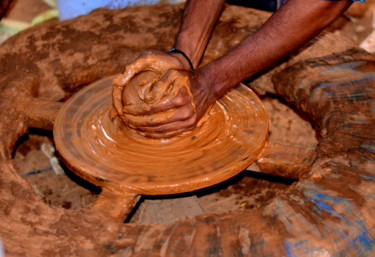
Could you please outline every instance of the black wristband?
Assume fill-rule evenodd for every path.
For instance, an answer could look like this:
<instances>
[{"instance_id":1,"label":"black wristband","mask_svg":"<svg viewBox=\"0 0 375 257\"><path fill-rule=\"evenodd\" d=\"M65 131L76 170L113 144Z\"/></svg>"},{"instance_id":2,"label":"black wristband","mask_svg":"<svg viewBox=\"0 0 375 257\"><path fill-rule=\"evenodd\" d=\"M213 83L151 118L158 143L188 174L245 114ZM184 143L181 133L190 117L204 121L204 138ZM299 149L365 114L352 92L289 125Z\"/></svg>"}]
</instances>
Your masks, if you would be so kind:
<instances>
[{"instance_id":1,"label":"black wristband","mask_svg":"<svg viewBox=\"0 0 375 257\"><path fill-rule=\"evenodd\" d=\"M174 48L170 48L167 52L168 53L178 53L182 55L188 62L192 71L194 71L194 68L192 63L188 56L182 51L178 49Z\"/></svg>"}]
</instances>

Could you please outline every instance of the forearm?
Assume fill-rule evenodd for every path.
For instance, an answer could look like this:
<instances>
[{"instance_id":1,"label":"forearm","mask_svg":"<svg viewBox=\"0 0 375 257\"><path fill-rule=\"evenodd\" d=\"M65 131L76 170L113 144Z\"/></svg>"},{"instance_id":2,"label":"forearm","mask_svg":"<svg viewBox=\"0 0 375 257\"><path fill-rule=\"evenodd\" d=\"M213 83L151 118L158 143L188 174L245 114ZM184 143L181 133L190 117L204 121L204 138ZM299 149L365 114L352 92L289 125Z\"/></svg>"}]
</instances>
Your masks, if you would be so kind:
<instances>
[{"instance_id":1,"label":"forearm","mask_svg":"<svg viewBox=\"0 0 375 257\"><path fill-rule=\"evenodd\" d=\"M224 56L203 67L198 71L210 84L216 95L220 97L232 87L236 85L243 80L252 76L270 67L293 52L296 49L314 37L334 20L351 5L349 1L302 0L290 0L282 7L253 35L246 39L237 47Z\"/></svg>"},{"instance_id":2,"label":"forearm","mask_svg":"<svg viewBox=\"0 0 375 257\"><path fill-rule=\"evenodd\" d=\"M214 26L222 10L225 0L188 0L186 4L181 27L174 47L185 52L192 62L195 68L198 66L208 42Z\"/></svg>"}]
</instances>

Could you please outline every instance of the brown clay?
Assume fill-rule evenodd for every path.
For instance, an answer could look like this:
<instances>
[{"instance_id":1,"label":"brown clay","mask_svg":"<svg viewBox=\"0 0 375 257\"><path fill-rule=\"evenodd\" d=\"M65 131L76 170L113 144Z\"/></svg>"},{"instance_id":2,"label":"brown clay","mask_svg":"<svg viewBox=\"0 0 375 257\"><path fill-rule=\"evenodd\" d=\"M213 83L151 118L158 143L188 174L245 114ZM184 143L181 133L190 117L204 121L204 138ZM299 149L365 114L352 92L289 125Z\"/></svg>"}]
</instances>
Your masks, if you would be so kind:
<instances>
[{"instance_id":1,"label":"brown clay","mask_svg":"<svg viewBox=\"0 0 375 257\"><path fill-rule=\"evenodd\" d=\"M183 83L171 86L164 82L160 81L156 87L155 83L160 79L163 74L155 72L141 72L129 81L126 86L122 85L121 90L116 90L119 86L117 81L121 80L124 74L121 74L114 79L113 86L113 98L116 99L121 97L122 107L123 112L118 114L126 125L136 129L136 127L128 119L130 114L133 122L141 121L148 122L139 114L150 110L154 107L163 103L167 100L175 98L183 86L191 94L189 88ZM148 115L148 119L152 119L153 122L162 121L174 114L173 110ZM163 137L164 138L172 137L173 135L169 136L167 132ZM193 100L191 103L195 111L195 108ZM118 93L121 96L117 96ZM202 119L206 121L206 118Z\"/></svg>"},{"instance_id":2,"label":"brown clay","mask_svg":"<svg viewBox=\"0 0 375 257\"><path fill-rule=\"evenodd\" d=\"M33 191L30 185L18 176L12 157L15 141L22 136L33 121L27 114L24 99L36 98L34 103L42 99L53 101L60 100L71 95L81 87L104 76L121 72L122 67L133 60L145 49L166 49L172 45L182 7L166 6L131 8L119 11L100 10L89 15L65 22L49 22L25 31L4 43L0 49L0 198L0 234L7 254L22 256L205 256L277 256L291 254L298 256L324 255L374 256L374 240L375 226L373 217L374 161L374 110L371 105L374 98L373 68L374 58L370 54L354 51L330 55L353 46L336 35L327 35L289 62L272 72L278 95L284 97L300 111L305 113L315 125L320 143L317 150L317 157L309 171L287 194L276 197L264 208L218 215L206 215L165 225L157 224L151 225L121 224L106 216L92 210L71 211L48 206ZM217 26L207 51L205 62L209 61L226 51L262 24L269 14L236 7L227 7ZM261 91L274 91L270 73L252 83ZM342 85L327 87L336 78L332 72L321 85L318 79L334 66L339 70ZM349 71L358 66L357 72L362 73L367 80L350 80ZM48 113L45 121L51 120ZM323 57L306 60L313 57Z\"/></svg>"},{"instance_id":3,"label":"brown clay","mask_svg":"<svg viewBox=\"0 0 375 257\"><path fill-rule=\"evenodd\" d=\"M316 156L315 149L309 149L292 146L283 145L276 142L268 142L265 146L259 157L256 161L257 165L262 172L272 174L278 176L293 178L297 179L303 176L310 167Z\"/></svg>"},{"instance_id":4,"label":"brown clay","mask_svg":"<svg viewBox=\"0 0 375 257\"><path fill-rule=\"evenodd\" d=\"M262 104L257 96L249 89L241 85L232 90L215 104L207 115L205 122L198 126L194 130L169 139L152 139L141 136L134 130L127 126L119 119L110 120L109 113L112 106L111 89L112 77L94 83L76 94L62 107L55 121L54 136L57 149L61 155L72 169L84 178L95 184L114 191L129 193L154 195L161 194L173 194L192 191L218 183L235 175L247 167L257 158L263 147L267 138L268 126L267 115Z\"/></svg>"},{"instance_id":5,"label":"brown clay","mask_svg":"<svg viewBox=\"0 0 375 257\"><path fill-rule=\"evenodd\" d=\"M11 0L5 0L0 2L0 20L2 19L12 6L12 4L13 4L15 3Z\"/></svg>"}]
</instances>

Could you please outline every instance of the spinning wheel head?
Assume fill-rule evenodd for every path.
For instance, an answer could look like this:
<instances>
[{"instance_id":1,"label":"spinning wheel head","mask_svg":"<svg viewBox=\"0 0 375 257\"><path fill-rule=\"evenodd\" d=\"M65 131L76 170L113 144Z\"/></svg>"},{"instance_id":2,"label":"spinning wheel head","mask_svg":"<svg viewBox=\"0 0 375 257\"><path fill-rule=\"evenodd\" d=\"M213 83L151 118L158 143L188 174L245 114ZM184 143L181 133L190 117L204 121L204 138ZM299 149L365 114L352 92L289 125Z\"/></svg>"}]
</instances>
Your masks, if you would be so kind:
<instances>
[{"instance_id":1,"label":"spinning wheel head","mask_svg":"<svg viewBox=\"0 0 375 257\"><path fill-rule=\"evenodd\" d=\"M149 195L181 193L209 186L225 180L237 174L253 162L259 155L266 141L268 130L268 119L262 103L252 91L243 85L238 86L217 102L210 111L206 122L189 133L174 138L161 140L145 138L123 124L119 119L111 121L108 113L112 104L111 93L112 76L94 83L79 92L66 102L60 111L55 123L54 136L57 149L61 156L67 163L69 167L80 176L99 186Z\"/></svg>"}]
</instances>

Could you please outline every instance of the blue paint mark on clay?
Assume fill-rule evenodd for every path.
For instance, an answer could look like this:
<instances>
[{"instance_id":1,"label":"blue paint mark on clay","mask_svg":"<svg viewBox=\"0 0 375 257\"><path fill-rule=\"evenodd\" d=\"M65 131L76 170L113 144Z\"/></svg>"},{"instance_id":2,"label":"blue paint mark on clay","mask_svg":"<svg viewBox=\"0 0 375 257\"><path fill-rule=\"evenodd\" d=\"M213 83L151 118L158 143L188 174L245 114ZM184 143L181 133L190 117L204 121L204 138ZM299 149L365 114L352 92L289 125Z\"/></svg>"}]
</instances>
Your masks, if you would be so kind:
<instances>
[{"instance_id":1,"label":"blue paint mark on clay","mask_svg":"<svg viewBox=\"0 0 375 257\"><path fill-rule=\"evenodd\" d=\"M355 72L356 72L356 68L357 68L362 65L366 65L366 62L364 61L352 61L354 62L344 63L338 64L321 71L321 73L338 72L338 71L349 70Z\"/></svg>"},{"instance_id":2,"label":"blue paint mark on clay","mask_svg":"<svg viewBox=\"0 0 375 257\"><path fill-rule=\"evenodd\" d=\"M319 199L321 199L333 201L337 203L345 202L347 201L343 199L338 197L334 197L320 193L315 193L312 195Z\"/></svg>"},{"instance_id":3,"label":"blue paint mark on clay","mask_svg":"<svg viewBox=\"0 0 375 257\"><path fill-rule=\"evenodd\" d=\"M286 255L289 257L306 256L326 256L327 251L325 249L318 246L314 244L311 244L309 240L301 240L296 242L292 242L292 239L284 241L284 247L286 251ZM320 254L323 253L325 254Z\"/></svg>"},{"instance_id":4,"label":"blue paint mark on clay","mask_svg":"<svg viewBox=\"0 0 375 257\"><path fill-rule=\"evenodd\" d=\"M372 250L375 242L373 238L372 238L362 220L356 220L355 222L362 230L356 238L350 241L350 245L354 248L356 249L356 252L360 255L358 256L363 256L362 254L364 253Z\"/></svg>"},{"instance_id":5,"label":"blue paint mark on clay","mask_svg":"<svg viewBox=\"0 0 375 257\"><path fill-rule=\"evenodd\" d=\"M366 179L375 179L375 176L361 174L360 177Z\"/></svg>"},{"instance_id":6,"label":"blue paint mark on clay","mask_svg":"<svg viewBox=\"0 0 375 257\"><path fill-rule=\"evenodd\" d=\"M371 251L374 243L374 240L370 238L367 231L363 231L360 235L358 235L355 239L350 241L351 246L357 249L362 249L361 253L362 252Z\"/></svg>"},{"instance_id":7,"label":"blue paint mark on clay","mask_svg":"<svg viewBox=\"0 0 375 257\"><path fill-rule=\"evenodd\" d=\"M288 257L294 257L293 252L292 254L291 243L285 241L284 244L284 248L285 246L286 252Z\"/></svg>"},{"instance_id":8,"label":"blue paint mark on clay","mask_svg":"<svg viewBox=\"0 0 375 257\"><path fill-rule=\"evenodd\" d=\"M373 249L375 244L375 241L372 236L369 232L363 220L357 219L357 215L358 211L356 211L357 207L354 203L338 197L334 197L320 193L314 192L311 189L304 193L307 194L307 199L314 203L317 208L332 214L335 218L336 217L340 219L345 223L341 223L338 227L328 223L324 226L326 231L334 231L341 236L335 240L345 240L348 244L348 248L345 249L345 245L342 250L349 251L351 249L355 251L358 256L367 256L367 253ZM327 201L335 203L345 203L346 207L346 211L344 215L337 212L332 206L327 203ZM375 179L375 176L369 176L374 179ZM340 239L340 237L344 238L346 239ZM349 231L349 234L345 233Z\"/></svg>"},{"instance_id":9,"label":"blue paint mark on clay","mask_svg":"<svg viewBox=\"0 0 375 257\"><path fill-rule=\"evenodd\" d=\"M359 146L358 150L372 152L370 153L375 153L375 143L371 141L369 141L361 143L360 148Z\"/></svg>"},{"instance_id":10,"label":"blue paint mark on clay","mask_svg":"<svg viewBox=\"0 0 375 257\"><path fill-rule=\"evenodd\" d=\"M310 198L311 201L320 207L330 212L331 213L335 213L337 212L328 205L321 201L314 199L312 199Z\"/></svg>"},{"instance_id":11,"label":"blue paint mark on clay","mask_svg":"<svg viewBox=\"0 0 375 257\"><path fill-rule=\"evenodd\" d=\"M322 88L334 86L346 85L349 84L365 82L372 80L375 80L375 77L366 77L366 78L355 80L341 82L335 83L325 83L321 84L313 89L313 91L318 90L316 89Z\"/></svg>"}]
</instances>

